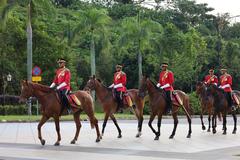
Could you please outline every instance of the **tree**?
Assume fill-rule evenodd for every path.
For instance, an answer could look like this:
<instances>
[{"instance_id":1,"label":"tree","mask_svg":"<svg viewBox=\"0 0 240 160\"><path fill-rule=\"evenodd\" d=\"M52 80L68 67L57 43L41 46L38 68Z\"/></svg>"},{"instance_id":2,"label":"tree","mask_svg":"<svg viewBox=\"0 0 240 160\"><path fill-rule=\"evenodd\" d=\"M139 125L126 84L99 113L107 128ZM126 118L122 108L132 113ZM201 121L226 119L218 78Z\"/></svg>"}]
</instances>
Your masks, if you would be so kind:
<instances>
[{"instance_id":1,"label":"tree","mask_svg":"<svg viewBox=\"0 0 240 160\"><path fill-rule=\"evenodd\" d=\"M125 18L122 23L121 27L121 31L120 46L124 46L127 48L132 45L134 45L136 47L138 58L138 76L139 84L140 84L142 73L142 55L146 49L151 48L151 43L150 39L152 39L156 38L156 34L160 34L162 29L161 25L158 23L151 20L147 19L140 20L140 17L133 17L129 18Z\"/></svg>"}]
</instances>

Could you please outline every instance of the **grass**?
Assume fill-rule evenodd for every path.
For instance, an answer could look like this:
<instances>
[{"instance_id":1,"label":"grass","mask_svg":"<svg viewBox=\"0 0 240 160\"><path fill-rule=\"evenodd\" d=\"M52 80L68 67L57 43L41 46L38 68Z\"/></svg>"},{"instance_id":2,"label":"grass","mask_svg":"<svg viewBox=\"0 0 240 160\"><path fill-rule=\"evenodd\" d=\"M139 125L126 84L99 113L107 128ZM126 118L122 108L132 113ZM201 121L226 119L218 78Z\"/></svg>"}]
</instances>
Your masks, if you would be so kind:
<instances>
[{"instance_id":1,"label":"grass","mask_svg":"<svg viewBox=\"0 0 240 160\"><path fill-rule=\"evenodd\" d=\"M42 115L30 115L32 116L26 115L6 115L4 116L0 116L0 122L32 122L38 122L40 120L41 116ZM115 117L118 119L125 119L127 120L136 119L135 115L131 114L124 114L120 113L122 114L115 114ZM71 115L66 115L61 117L61 121L73 121L73 116ZM104 113L95 113L96 118L99 120L103 120L104 118ZM86 114L81 114L81 120L87 120L88 118ZM52 120L51 118L50 120Z\"/></svg>"}]
</instances>

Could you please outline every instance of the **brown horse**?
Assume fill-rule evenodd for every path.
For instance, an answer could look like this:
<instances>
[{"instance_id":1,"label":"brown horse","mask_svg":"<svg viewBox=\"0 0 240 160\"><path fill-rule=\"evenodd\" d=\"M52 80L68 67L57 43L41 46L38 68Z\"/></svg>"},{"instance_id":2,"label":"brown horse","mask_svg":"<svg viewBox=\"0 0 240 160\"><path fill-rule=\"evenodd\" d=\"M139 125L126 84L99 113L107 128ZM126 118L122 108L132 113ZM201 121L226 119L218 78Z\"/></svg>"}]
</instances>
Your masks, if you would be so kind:
<instances>
[{"instance_id":1,"label":"brown horse","mask_svg":"<svg viewBox=\"0 0 240 160\"><path fill-rule=\"evenodd\" d=\"M232 132L232 134L236 134L237 126L237 122L236 111L232 111L231 107L228 106L228 103L226 98L224 94L224 90L219 88L216 86L212 84L211 83L208 87L209 92L211 93L214 99L213 105L214 107L214 112L212 120L212 131L214 135L216 132L216 121L213 121L216 119L216 115L219 113L222 113L223 119L223 133L224 135L227 134L227 128L226 126L227 122L226 117L228 113L231 113L233 117L234 123L234 128ZM240 95L239 92L238 95ZM237 92L236 90L235 92Z\"/></svg>"},{"instance_id":2,"label":"brown horse","mask_svg":"<svg viewBox=\"0 0 240 160\"><path fill-rule=\"evenodd\" d=\"M122 137L121 130L118 124L114 115L117 111L117 107L118 105L112 93L112 89L107 87L102 84L100 80L96 79L94 75L92 78L91 76L85 87L85 90L94 90L96 91L96 95L102 106L105 113L105 116L104 121L102 127L102 137L109 117L111 118L117 128L118 132L118 138L120 138ZM140 137L142 133L141 132L142 130L143 116L144 100L138 96L138 90L136 89L131 89L127 91L132 100L134 105L133 106L135 113L136 116L138 120L138 132L136 136L136 137ZM124 105L124 109L129 108L129 106L128 105Z\"/></svg>"},{"instance_id":3,"label":"brown horse","mask_svg":"<svg viewBox=\"0 0 240 160\"><path fill-rule=\"evenodd\" d=\"M160 135L160 131L162 116L164 113L166 109L166 101L165 97L166 97L164 90L160 90L148 77L144 76L143 77L141 81L140 90L140 92L139 90L141 96L144 97L147 90L149 97L150 106L151 110L151 113L148 125L156 136L154 140L158 140ZM185 109L184 110L187 116L189 127L187 138L190 138L191 136L192 131L191 128L191 118L189 114L191 109L190 106L189 101L189 97L183 92L178 90L174 91L177 92L178 96L183 100L183 105ZM175 135L176 130L178 123L178 119L177 117L178 111L180 107L174 104L173 103L172 114L174 121L174 127L172 133L169 138L172 139ZM158 131L157 131L152 127L152 123L156 115L158 116L158 124L157 122Z\"/></svg>"},{"instance_id":4,"label":"brown horse","mask_svg":"<svg viewBox=\"0 0 240 160\"><path fill-rule=\"evenodd\" d=\"M198 95L200 102L201 109L201 113L200 117L202 126L202 130L205 130L206 128L203 121L203 115L206 111L208 114L208 120L209 124L207 132L210 132L211 131L210 127L211 129L211 117L213 114L213 98L209 92L208 94L207 87L205 84L206 83L201 82L197 82L196 87L196 94Z\"/></svg>"},{"instance_id":5,"label":"brown horse","mask_svg":"<svg viewBox=\"0 0 240 160\"><path fill-rule=\"evenodd\" d=\"M26 81L22 81L21 86L21 90L20 101L25 101L30 97L34 96L38 99L41 105L41 109L42 117L38 125L38 137L42 145L44 145L45 141L42 137L41 132L41 128L44 123L51 117L53 117L55 124L57 135L57 140L55 144L56 146L60 145L61 137L60 133L59 120L62 113L66 113L66 107L62 108L61 102L57 92L51 89L47 86ZM78 91L74 93L76 96L81 102L81 108L75 112L74 113L73 115L76 126L76 131L75 136L71 142L71 144L75 144L78 138L81 126L80 119L80 114L83 110L87 114L90 120L91 126L92 128L96 127L97 137L96 142L99 142L101 138L98 125L98 120L95 118L93 109L94 107L93 101L90 95L85 91Z\"/></svg>"}]
</instances>

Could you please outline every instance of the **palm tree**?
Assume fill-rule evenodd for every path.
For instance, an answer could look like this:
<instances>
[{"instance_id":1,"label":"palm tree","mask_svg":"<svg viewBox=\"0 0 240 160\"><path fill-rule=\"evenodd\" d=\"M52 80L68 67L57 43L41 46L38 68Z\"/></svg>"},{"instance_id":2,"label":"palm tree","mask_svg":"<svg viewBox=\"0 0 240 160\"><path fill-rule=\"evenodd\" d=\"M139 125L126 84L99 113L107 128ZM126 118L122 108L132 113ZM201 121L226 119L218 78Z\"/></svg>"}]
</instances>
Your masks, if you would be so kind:
<instances>
[{"instance_id":1,"label":"palm tree","mask_svg":"<svg viewBox=\"0 0 240 160\"><path fill-rule=\"evenodd\" d=\"M144 19L140 21L140 17L136 18L137 17L132 17L128 18L125 18L122 23L121 28L121 33L120 43L119 43L121 47L125 46L127 47L130 45L135 45L137 46L138 64L138 71L139 85L141 80L142 72L142 53L144 53L146 49L150 49L152 44L151 43L157 40L157 35L158 37L161 32L162 28L160 24L154 21L148 19Z\"/></svg>"},{"instance_id":2,"label":"palm tree","mask_svg":"<svg viewBox=\"0 0 240 160\"><path fill-rule=\"evenodd\" d=\"M82 20L79 23L74 30L72 39L73 39L77 36L76 35L84 33L89 33L90 35L91 43L90 41L90 45L91 65L91 75L95 75L96 73L96 67L95 54L96 52L95 47L97 39L99 39L99 37L106 39L107 34L106 27L106 26L110 24L111 20L111 18L107 15L107 11L103 9L98 9L94 8L81 13Z\"/></svg>"}]
</instances>

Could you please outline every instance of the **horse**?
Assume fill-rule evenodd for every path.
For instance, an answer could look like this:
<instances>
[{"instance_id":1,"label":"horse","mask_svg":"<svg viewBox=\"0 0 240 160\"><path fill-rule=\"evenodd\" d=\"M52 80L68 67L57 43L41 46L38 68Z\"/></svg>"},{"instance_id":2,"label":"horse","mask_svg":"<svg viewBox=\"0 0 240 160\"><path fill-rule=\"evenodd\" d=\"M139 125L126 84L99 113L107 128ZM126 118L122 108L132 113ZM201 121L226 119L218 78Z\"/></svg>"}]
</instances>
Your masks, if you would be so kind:
<instances>
[{"instance_id":1,"label":"horse","mask_svg":"<svg viewBox=\"0 0 240 160\"><path fill-rule=\"evenodd\" d=\"M232 132L232 134L236 134L237 126L237 122L236 111L232 111L231 107L228 106L228 102L224 94L224 90L217 87L216 85L211 84L207 86L209 91L212 95L214 100L213 104L214 108L214 112L212 120L216 119L216 115L219 113L222 113L223 121L223 134L226 135L227 133L227 128L226 126L227 122L226 117L228 113L231 113L233 117L234 123L234 128ZM212 121L212 133L215 134L216 132L216 121Z\"/></svg>"},{"instance_id":2,"label":"horse","mask_svg":"<svg viewBox=\"0 0 240 160\"><path fill-rule=\"evenodd\" d=\"M210 94L210 93L207 92L207 85L206 87L205 83L201 82L197 82L196 87L196 94L198 95L200 102L201 109L201 113L200 117L202 126L202 130L205 130L206 128L203 121L203 115L206 111L208 114L208 120L209 124L207 132L210 132L211 130L211 117L213 114L213 98Z\"/></svg>"},{"instance_id":3,"label":"horse","mask_svg":"<svg viewBox=\"0 0 240 160\"><path fill-rule=\"evenodd\" d=\"M150 118L148 124L151 129L155 135L154 141L155 140L159 140L162 116L165 112L167 106L166 99L165 91L163 89L159 89L147 76L143 76L141 80L140 88L139 90L140 94L142 97L146 96L146 91L148 92L151 111ZM191 118L189 114L191 110L191 108L189 102L189 97L183 92L179 90L175 90L175 91L182 100L183 108L187 116L189 127L187 138L190 138L191 136L192 131L191 126ZM173 139L175 135L178 122L177 114L180 107L177 105L173 103L172 112L172 116L174 120L174 127L172 133L169 138L169 139ZM153 128L152 123L157 114L158 118L158 122L157 123L158 131L157 131Z\"/></svg>"},{"instance_id":4,"label":"horse","mask_svg":"<svg viewBox=\"0 0 240 160\"><path fill-rule=\"evenodd\" d=\"M85 87L84 86L84 90L94 90L96 91L96 95L100 103L103 108L103 110L105 113L104 121L102 127L102 137L104 134L105 128L109 117L111 118L115 125L118 131L118 138L121 138L122 136L122 132L120 128L114 115L117 111L118 105L113 95L112 90L113 89L106 87L98 78L97 80L95 76L92 76L88 81ZM144 103L144 99L138 96L138 90L136 89L130 89L128 90L127 91L128 95L130 96L133 103L133 106L134 112L138 120L138 132L136 135L137 138L141 136L142 134L143 113ZM123 109L130 108L130 106L125 104L124 105Z\"/></svg>"},{"instance_id":5,"label":"horse","mask_svg":"<svg viewBox=\"0 0 240 160\"><path fill-rule=\"evenodd\" d=\"M33 96L36 97L41 105L41 110L42 116L37 128L38 128L38 137L42 145L45 145L45 141L42 137L41 130L41 128L46 121L50 118L54 118L57 135L57 140L54 145L59 147L61 139L59 121L61 115L65 113L67 113L67 111L66 107L63 108L59 97L57 92L47 86L23 80L21 83L21 89L20 102L26 101L28 98ZM91 128L95 127L97 135L96 143L97 142L99 142L101 138L100 131L99 133L98 120L95 118L94 113L94 106L93 101L90 95L90 94L85 91L80 91L80 90L73 93L81 102L81 107L76 110L73 115L75 124L76 124L76 131L75 135L73 139L70 143L75 144L78 138L81 126L80 118L80 114L83 110L87 114L90 120Z\"/></svg>"}]
</instances>

